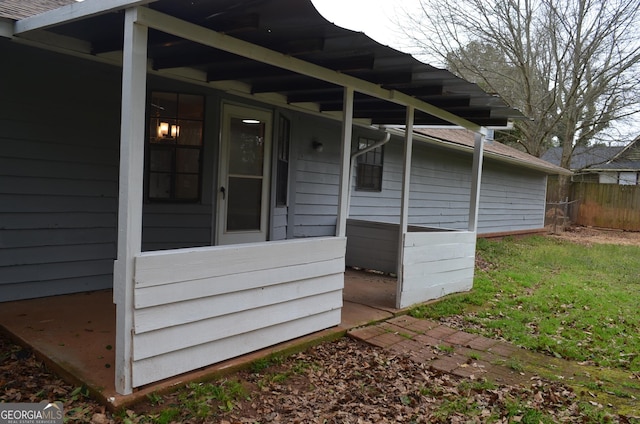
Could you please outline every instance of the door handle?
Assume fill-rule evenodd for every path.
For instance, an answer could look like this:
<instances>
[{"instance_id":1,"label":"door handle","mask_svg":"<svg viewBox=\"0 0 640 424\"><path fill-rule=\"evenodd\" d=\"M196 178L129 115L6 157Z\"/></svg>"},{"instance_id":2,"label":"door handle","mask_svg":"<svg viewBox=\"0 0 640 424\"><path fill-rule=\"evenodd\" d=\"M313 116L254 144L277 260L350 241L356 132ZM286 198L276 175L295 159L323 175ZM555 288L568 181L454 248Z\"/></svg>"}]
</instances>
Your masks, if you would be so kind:
<instances>
[{"instance_id":1,"label":"door handle","mask_svg":"<svg viewBox=\"0 0 640 424\"><path fill-rule=\"evenodd\" d=\"M220 191L222 195L223 200L225 200L226 194L226 190L224 186L221 186L220 189Z\"/></svg>"}]
</instances>

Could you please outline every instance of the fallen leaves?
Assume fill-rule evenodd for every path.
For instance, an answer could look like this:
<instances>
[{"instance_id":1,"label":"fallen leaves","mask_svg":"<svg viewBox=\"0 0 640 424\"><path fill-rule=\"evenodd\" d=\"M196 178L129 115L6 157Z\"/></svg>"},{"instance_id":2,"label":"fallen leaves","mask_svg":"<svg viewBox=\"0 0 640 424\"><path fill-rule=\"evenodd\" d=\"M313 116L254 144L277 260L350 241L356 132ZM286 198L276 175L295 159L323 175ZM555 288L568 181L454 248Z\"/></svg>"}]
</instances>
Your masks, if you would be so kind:
<instances>
[{"instance_id":1,"label":"fallen leaves","mask_svg":"<svg viewBox=\"0 0 640 424\"><path fill-rule=\"evenodd\" d=\"M105 414L105 407L86 397L86 389L75 387L67 383L48 370L44 364L33 355L30 351L15 345L7 340L4 336L0 335L0 352L4 352L0 360L0 402L18 402L35 403L43 401L62 401L64 405L65 417L71 422L89 422L94 414ZM112 423L113 419L106 422Z\"/></svg>"},{"instance_id":2,"label":"fallen leaves","mask_svg":"<svg viewBox=\"0 0 640 424\"><path fill-rule=\"evenodd\" d=\"M239 372L232 377L248 389L248 396L234 401L232 408L220 408L214 399L208 402L210 413L202 418L190 415L185 405L181 405L181 392L164 395L156 405L145 404L116 416L111 415L100 405L85 396L84 391L67 384L51 373L30 354L16 354L18 348L0 337L0 351L12 352L0 362L0 380L3 390L0 394L1 402L52 400L64 400L67 417L70 421L98 424L155 422L169 408L175 408L177 416L171 422L194 423L218 422L227 424L264 423L479 423L539 422L527 421L531 415L545 417L545 422L584 423L585 413L575 393L560 383L533 378L530 385L494 385L480 379L470 380L431 370L407 357L348 339L322 344L291 356L256 372L249 370ZM608 408L592 400L593 408L602 409ZM622 417L613 417L613 421L628 422Z\"/></svg>"}]
</instances>

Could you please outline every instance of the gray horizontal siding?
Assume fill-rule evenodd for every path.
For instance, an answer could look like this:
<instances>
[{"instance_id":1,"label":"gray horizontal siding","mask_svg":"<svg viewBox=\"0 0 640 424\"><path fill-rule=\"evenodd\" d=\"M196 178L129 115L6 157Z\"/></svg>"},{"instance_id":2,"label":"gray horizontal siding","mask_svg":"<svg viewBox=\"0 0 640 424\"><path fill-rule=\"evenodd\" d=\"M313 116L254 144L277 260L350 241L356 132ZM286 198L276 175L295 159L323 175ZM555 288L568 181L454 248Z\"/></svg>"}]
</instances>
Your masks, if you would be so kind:
<instances>
[{"instance_id":1,"label":"gray horizontal siding","mask_svg":"<svg viewBox=\"0 0 640 424\"><path fill-rule=\"evenodd\" d=\"M51 53L2 42L3 52L13 58L0 68L0 81L12 81L2 86L3 100L0 104L0 210L0 301L108 288L112 283L113 261L116 255L118 170L119 108L119 73L116 68L59 56ZM42 78L42 63L54 66L47 66L47 78Z\"/></svg>"},{"instance_id":2,"label":"gray horizontal siding","mask_svg":"<svg viewBox=\"0 0 640 424\"><path fill-rule=\"evenodd\" d=\"M293 237L307 237L330 236L335 234L335 230L339 188L339 167L338 162L327 162L327 157L318 157L306 159L296 161L295 175L296 179L295 208L295 224L293 228Z\"/></svg>"},{"instance_id":3,"label":"gray horizontal siding","mask_svg":"<svg viewBox=\"0 0 640 424\"><path fill-rule=\"evenodd\" d=\"M90 202L87 202L85 197L59 196L53 196L46 194L41 194L37 196L27 196L16 194L7 194L1 193L3 202L0 202L0 213L27 213L31 212L36 213L51 213L64 212L75 213L92 212L97 213L107 211L117 212L117 205L112 197L108 198L101 196L93 197ZM12 224L7 224L3 221L1 228Z\"/></svg>"},{"instance_id":4,"label":"gray horizontal siding","mask_svg":"<svg viewBox=\"0 0 640 424\"><path fill-rule=\"evenodd\" d=\"M287 237L287 219L288 207L275 207L273 210L272 225L272 229L271 233L270 240L274 241L279 240L285 240Z\"/></svg>"},{"instance_id":5,"label":"gray horizontal siding","mask_svg":"<svg viewBox=\"0 0 640 424\"><path fill-rule=\"evenodd\" d=\"M37 228L38 223L33 223L34 228L22 230L3 230L1 240L0 249L10 249L49 246L54 246L59 249L64 249L65 246L81 244L85 244L111 242L115 244L116 240L115 228L76 228L72 229L64 228L53 229L43 228ZM7 252L3 251L3 256Z\"/></svg>"},{"instance_id":6,"label":"gray horizontal siding","mask_svg":"<svg viewBox=\"0 0 640 424\"><path fill-rule=\"evenodd\" d=\"M397 267L399 240L400 237L398 224L394 224L348 219L346 228L347 240L346 265L356 267L392 273L397 273ZM376 249L371 249L373 245Z\"/></svg>"},{"instance_id":7,"label":"gray horizontal siding","mask_svg":"<svg viewBox=\"0 0 640 424\"><path fill-rule=\"evenodd\" d=\"M478 233L504 232L544 228L544 220L546 187L546 176L535 172L490 162L485 167L481 191Z\"/></svg>"},{"instance_id":8,"label":"gray horizontal siding","mask_svg":"<svg viewBox=\"0 0 640 424\"><path fill-rule=\"evenodd\" d=\"M16 248L5 251L0 259L0 266L5 267L31 265L35 265L43 263L60 263L68 260L69 255L77 261L81 261L98 260L102 258L108 257L112 254L114 247L114 243L97 243L91 244L83 243L75 245L67 244L64 250L55 245L49 246L40 246L24 248ZM7 274L2 274L5 279Z\"/></svg>"},{"instance_id":9,"label":"gray horizontal siding","mask_svg":"<svg viewBox=\"0 0 640 424\"><path fill-rule=\"evenodd\" d=\"M469 203L471 180L471 156L417 144L414 147L410 189L409 224L463 230L468 227ZM545 175L513 166L504 165L492 160L485 160L481 188L478 233L484 233L543 228L546 179ZM354 190L351 203L350 218L395 223L399 220L402 177L400 165L402 161L402 144L395 139L385 146L385 162L383 172L383 188L381 192L366 192Z\"/></svg>"},{"instance_id":10,"label":"gray horizontal siding","mask_svg":"<svg viewBox=\"0 0 640 424\"><path fill-rule=\"evenodd\" d=\"M143 211L143 224L142 245L143 251L163 250L190 247L211 246L211 205L189 204L145 204Z\"/></svg>"},{"instance_id":11,"label":"gray horizontal siding","mask_svg":"<svg viewBox=\"0 0 640 424\"><path fill-rule=\"evenodd\" d=\"M438 148L415 142L412 163L409 208L409 224L448 229L466 230L468 226L472 160L471 154ZM324 136L316 137L324 143L324 152L315 152L303 144L296 147L299 151L293 164L295 169L293 236L298 237L326 236L334 234L339 190L339 153L340 125L330 125L323 128ZM546 178L544 174L486 159L484 164L479 211L478 233L509 231L543 228ZM382 190L378 192L352 190L349 218L379 222L399 223L402 183L403 141L395 136L384 148L384 160ZM315 128L311 123L316 118L303 118L306 130L297 139L312 140ZM361 129L355 129L353 139L357 139L361 135L379 139L379 133L371 134ZM355 179L350 183L355 186Z\"/></svg>"},{"instance_id":12,"label":"gray horizontal siding","mask_svg":"<svg viewBox=\"0 0 640 424\"><path fill-rule=\"evenodd\" d=\"M69 293L69 288L73 288L73 292L83 292L101 290L112 286L112 275L90 275L70 278L56 279L47 278L46 280L25 282L18 284L1 284L0 291L2 297L1 301L51 296Z\"/></svg>"},{"instance_id":13,"label":"gray horizontal siding","mask_svg":"<svg viewBox=\"0 0 640 424\"><path fill-rule=\"evenodd\" d=\"M121 71L117 68L28 47L0 39L0 49L11 59L0 67L1 100L0 105L0 254L0 301L19 299L108 288L112 287L113 263L116 256L118 195ZM209 245L211 241L211 198L206 195L206 204L145 204L143 220L143 249L150 250ZM172 90L186 89L185 85L150 77L149 88L170 86ZM213 171L210 163L204 167L208 177L203 180L203 192L210 192ZM42 65L47 64L44 75Z\"/></svg>"}]
</instances>

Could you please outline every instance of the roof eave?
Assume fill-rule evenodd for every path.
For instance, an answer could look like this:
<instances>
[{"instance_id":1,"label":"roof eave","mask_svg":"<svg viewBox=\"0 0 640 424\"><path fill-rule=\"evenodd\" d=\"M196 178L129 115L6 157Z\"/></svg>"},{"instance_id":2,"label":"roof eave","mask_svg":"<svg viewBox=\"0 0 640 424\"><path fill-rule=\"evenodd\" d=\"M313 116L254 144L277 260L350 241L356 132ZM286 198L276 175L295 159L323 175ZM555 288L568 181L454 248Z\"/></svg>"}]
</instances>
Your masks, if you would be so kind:
<instances>
[{"instance_id":1,"label":"roof eave","mask_svg":"<svg viewBox=\"0 0 640 424\"><path fill-rule=\"evenodd\" d=\"M71 4L32 16L16 21L14 27L14 35L35 30L42 30L54 26L79 20L98 15L137 6L148 4L157 0L102 0L99 2L93 1L79 2Z\"/></svg>"},{"instance_id":2,"label":"roof eave","mask_svg":"<svg viewBox=\"0 0 640 424\"><path fill-rule=\"evenodd\" d=\"M610 163L618 159L623 156L623 154L627 152L627 151L638 143L640 142L640 135L633 140L633 141L628 144L609 160L607 163Z\"/></svg>"},{"instance_id":3,"label":"roof eave","mask_svg":"<svg viewBox=\"0 0 640 424\"><path fill-rule=\"evenodd\" d=\"M54 27L68 24L72 26L78 21L95 18L100 15L108 15L115 11L130 8L138 8L137 23L159 31L197 44L233 54L271 66L342 87L352 88L357 92L397 106L412 106L424 116L434 117L434 123L439 120L477 132L484 126L503 125L512 119L519 119L521 114L517 114L504 105L492 102L490 98L480 96L479 99L489 103L482 107L481 115L470 105L463 112L442 106L428 97L418 95L409 90L403 90L403 86L385 85L378 82L373 75L367 79L307 60L297 58L266 45L261 45L217 31L198 25L192 20L185 20L149 7L138 7L151 3L162 4L156 0L90 0L84 2L71 4L16 21L11 36L16 35L13 39L47 45L51 44L48 39L51 32L55 32ZM56 39L64 38L61 48L69 48L71 55L80 52L92 55L91 44L77 46L78 43L65 39L74 34L61 31ZM477 94L475 88L466 86L462 93L474 99ZM213 86L218 80L209 80L209 75L203 74L200 78ZM112 60L116 65L118 60L113 60L112 56L96 55L99 59ZM380 120L368 115L369 121L380 125ZM52 48L58 47L58 43L53 43ZM77 40L88 41L79 36Z\"/></svg>"},{"instance_id":4,"label":"roof eave","mask_svg":"<svg viewBox=\"0 0 640 424\"><path fill-rule=\"evenodd\" d=\"M542 172L549 175L573 175L572 171L551 164L548 167L539 165L515 158L484 150L484 156L502 162ZM468 153L473 153L474 147L453 142L450 142L426 135L414 133L413 139L432 145L446 148L452 150ZM404 130L397 128L388 128L389 131L399 136L404 136Z\"/></svg>"},{"instance_id":5,"label":"roof eave","mask_svg":"<svg viewBox=\"0 0 640 424\"><path fill-rule=\"evenodd\" d=\"M564 175L568 176L573 175L573 171L551 164L548 167L539 165L529 162L506 156L491 152L485 152L487 157L492 157L506 163L509 163L514 165L521 166L526 168L544 172L545 174L552 175Z\"/></svg>"},{"instance_id":6,"label":"roof eave","mask_svg":"<svg viewBox=\"0 0 640 424\"><path fill-rule=\"evenodd\" d=\"M640 171L640 165L636 168L585 168L578 170L574 171L574 173L579 173L612 172L636 172Z\"/></svg>"}]
</instances>

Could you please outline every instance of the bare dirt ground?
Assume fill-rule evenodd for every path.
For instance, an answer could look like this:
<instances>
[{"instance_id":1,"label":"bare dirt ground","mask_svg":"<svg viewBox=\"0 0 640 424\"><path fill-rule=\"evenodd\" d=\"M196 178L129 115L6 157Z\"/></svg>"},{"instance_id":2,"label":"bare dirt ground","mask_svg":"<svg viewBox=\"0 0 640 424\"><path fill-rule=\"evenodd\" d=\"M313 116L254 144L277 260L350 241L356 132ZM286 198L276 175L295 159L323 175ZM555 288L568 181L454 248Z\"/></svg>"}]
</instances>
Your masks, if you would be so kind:
<instances>
[{"instance_id":1,"label":"bare dirt ground","mask_svg":"<svg viewBox=\"0 0 640 424\"><path fill-rule=\"evenodd\" d=\"M589 227L577 227L570 227L566 230L557 234L552 235L549 237L556 237L577 243L587 245L594 244L608 244L631 245L640 246L640 232L630 232L618 230L613 230Z\"/></svg>"}]
</instances>

